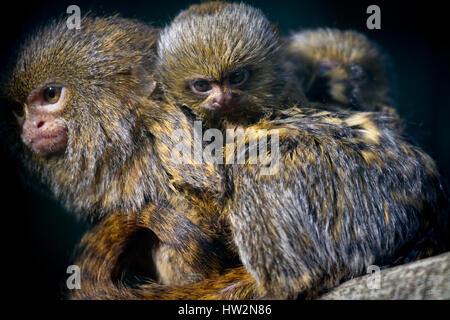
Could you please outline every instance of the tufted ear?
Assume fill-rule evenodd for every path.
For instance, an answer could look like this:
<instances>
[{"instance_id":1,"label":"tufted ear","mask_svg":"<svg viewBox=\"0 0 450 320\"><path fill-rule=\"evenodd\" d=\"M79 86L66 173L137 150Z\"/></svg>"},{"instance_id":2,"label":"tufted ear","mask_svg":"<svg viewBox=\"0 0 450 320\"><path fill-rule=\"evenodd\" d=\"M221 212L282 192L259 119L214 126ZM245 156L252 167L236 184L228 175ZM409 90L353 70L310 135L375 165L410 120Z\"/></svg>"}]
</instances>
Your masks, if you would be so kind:
<instances>
[{"instance_id":1,"label":"tufted ear","mask_svg":"<svg viewBox=\"0 0 450 320\"><path fill-rule=\"evenodd\" d=\"M147 97L151 95L154 91L156 87L157 83L154 79L153 77L153 73L141 65L139 65L132 68L132 74L138 79L139 87L139 93L143 96Z\"/></svg>"},{"instance_id":2,"label":"tufted ear","mask_svg":"<svg viewBox=\"0 0 450 320\"><path fill-rule=\"evenodd\" d=\"M143 87L143 95L147 96L146 97L150 96L154 92L157 85L157 82L155 80L151 79L152 80L148 81L147 82Z\"/></svg>"}]
</instances>

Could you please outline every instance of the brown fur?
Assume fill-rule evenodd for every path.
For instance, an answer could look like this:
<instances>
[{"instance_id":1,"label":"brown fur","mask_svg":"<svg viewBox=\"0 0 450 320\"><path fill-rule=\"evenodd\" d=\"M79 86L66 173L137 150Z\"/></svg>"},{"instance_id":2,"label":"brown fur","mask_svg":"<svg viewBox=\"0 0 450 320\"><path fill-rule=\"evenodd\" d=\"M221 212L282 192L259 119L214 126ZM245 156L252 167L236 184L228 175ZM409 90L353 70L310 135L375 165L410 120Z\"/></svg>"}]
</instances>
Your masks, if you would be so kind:
<instances>
[{"instance_id":1,"label":"brown fur","mask_svg":"<svg viewBox=\"0 0 450 320\"><path fill-rule=\"evenodd\" d=\"M287 56L284 63L286 69L295 74L310 101L317 102L325 109L346 108L358 110L373 111L381 109L386 105L392 104L389 94L387 59L376 45L370 41L362 34L355 31L343 31L335 29L318 29L298 32L285 39L286 52Z\"/></svg>"},{"instance_id":2,"label":"brown fur","mask_svg":"<svg viewBox=\"0 0 450 320\"><path fill-rule=\"evenodd\" d=\"M312 296L346 278L361 274L368 263L389 262L418 231L416 220L423 220L421 209L430 207L430 218L440 208L439 179L432 160L410 145L395 133L389 120L367 114L307 112L295 109L265 114L265 118L249 129L280 129L282 166L277 176L260 176L258 165L230 166L225 176L217 167L175 162L170 152L176 142L171 139L174 129L182 128L192 142L192 124L179 107L167 102L155 102L140 91L152 75L151 67L138 68L140 55L130 59L123 47L106 47L125 57L116 69L97 63L94 71L112 72L112 80L101 73L95 78L80 79L87 86L83 90L97 90L93 97L84 92L64 117L69 124L69 146L64 154L37 160L25 158L25 164L45 182L71 208L96 216L106 216L83 240L79 263L82 267L82 291L73 293L75 298L260 298L269 296L291 298L299 293ZM131 288L121 281L127 263L138 259L137 266L153 278L153 282ZM6 91L10 99L24 97L27 91L19 93L30 78L16 70L10 83L17 83ZM47 70L64 68L64 64L54 67L53 55L37 58L30 52L18 61L32 61L23 64L23 69L45 61ZM146 240L144 255L134 256L127 246L140 237ZM81 162L81 170L73 173L69 163L99 150L88 164ZM337 187L335 197L329 192L329 183ZM37 36L29 47L43 45ZM389 188L394 185L400 187L396 196ZM246 269L235 260L237 251ZM107 134L101 134L89 126L102 128ZM372 185L379 179L387 179L388 183ZM308 219L320 221L317 225L309 226ZM49 168L57 172L55 177L49 178ZM230 235L228 217L232 224L233 239ZM361 250L350 252L356 242ZM67 33L57 33L63 41ZM384 201L388 201L387 221ZM136 192L141 192L142 196L135 201ZM369 209L359 199L365 199ZM143 236L139 230L149 230ZM232 238L237 248L229 243ZM113 107L105 113L104 107ZM47 161L55 167L47 167Z\"/></svg>"},{"instance_id":3,"label":"brown fur","mask_svg":"<svg viewBox=\"0 0 450 320\"><path fill-rule=\"evenodd\" d=\"M277 29L267 20L261 11L245 4L229 3L218 1L192 6L180 13L171 24L162 30L158 45L157 73L166 97L178 106L186 106L209 127L220 129L226 127L226 123L254 124L274 108L285 108L297 102L305 102L304 95L291 74L286 72L282 67L279 59L283 51ZM244 68L249 71L249 77L245 84L233 92L240 96L239 105L233 112L222 113L209 109L205 106L208 100L193 93L187 84L190 79L198 77L213 79L220 83L230 72Z\"/></svg>"},{"instance_id":4,"label":"brown fur","mask_svg":"<svg viewBox=\"0 0 450 320\"><path fill-rule=\"evenodd\" d=\"M402 135L401 122L393 109L384 105L388 101L385 65L378 51L365 37L357 33L325 30L307 32L287 46L287 57L300 58L299 65L284 69L289 77L299 67L298 77L313 80L322 67L326 69L324 78L329 81L330 91L322 91L318 102L311 98L311 104L299 105L341 111L336 113L290 109L283 95L302 93L285 85L276 95L273 90L286 79L276 68L282 65L279 54L284 54L280 39L271 31L267 21L258 10L244 5L217 3L207 3L184 10L162 33L158 46L159 76L166 96L180 106L186 107L209 128L226 129L240 127L249 132L260 129L279 128L282 148L280 170L274 175L265 176L258 165L231 165L227 183L228 207L234 239L243 264L263 289L279 297L295 297L298 292L310 294L336 284L343 279L360 274L369 263L394 263L395 255L423 235L417 224L427 225L427 218L439 220L441 215L446 219L447 201L432 160L419 149L413 148ZM250 79L244 94L248 97L259 95L257 100L244 100L237 111L225 114L210 111L188 88L186 81L194 77L220 79L230 70L253 64L258 65L258 78ZM377 113L351 113L345 109L377 110ZM403 197L395 197L391 185L403 190ZM308 224L319 215L324 226ZM358 233L351 226L361 220ZM353 248L347 237L352 238L358 249ZM403 239L392 244L392 238ZM296 83L291 77L287 84ZM311 84L304 82L308 91Z\"/></svg>"},{"instance_id":5,"label":"brown fur","mask_svg":"<svg viewBox=\"0 0 450 320\"><path fill-rule=\"evenodd\" d=\"M56 83L68 90L68 99L59 118L67 124L68 138L66 149L59 153L42 156L35 153L21 142L21 122L11 123L8 137L20 162L36 181L44 185L71 210L88 220L99 223L82 241L79 262L85 277L82 285L89 289L91 282L99 287L111 284L108 279L120 279L122 272L133 268L134 252L140 248L147 254L152 251L151 261L136 261L137 267L153 275L155 281L164 284L186 284L216 274L226 267L236 265L235 257L228 242L228 228L220 212L223 189L223 177L213 165L197 165L186 159L182 163L170 153L178 141L173 141L173 133L177 128L186 133L188 142L192 141L192 122L188 121L180 109L167 103L157 103L157 97L151 96L153 83L153 61L156 30L139 22L116 17L98 18L87 16L81 20L81 30L68 30L63 20L54 22L36 32L22 47L3 87L3 95L9 104L21 103L25 109L25 122L27 115L27 98L33 90L41 88L49 83ZM141 231L146 229L148 243L129 248L129 242ZM118 257L113 255L123 250L127 251Z\"/></svg>"}]
</instances>

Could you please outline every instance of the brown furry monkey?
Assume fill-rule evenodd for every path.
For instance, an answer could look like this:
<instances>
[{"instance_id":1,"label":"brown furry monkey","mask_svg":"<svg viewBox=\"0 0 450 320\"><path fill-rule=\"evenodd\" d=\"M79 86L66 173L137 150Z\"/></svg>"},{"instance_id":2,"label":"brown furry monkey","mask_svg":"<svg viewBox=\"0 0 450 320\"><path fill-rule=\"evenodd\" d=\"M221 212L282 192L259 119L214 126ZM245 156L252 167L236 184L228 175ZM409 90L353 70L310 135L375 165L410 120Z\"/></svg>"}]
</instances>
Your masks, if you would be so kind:
<instances>
[{"instance_id":1,"label":"brown furry monkey","mask_svg":"<svg viewBox=\"0 0 450 320\"><path fill-rule=\"evenodd\" d=\"M388 67L387 59L379 47L370 41L362 34L355 31L342 31L335 29L318 29L298 32L285 39L286 53L286 58L284 62L285 68L296 75L297 79L302 83L302 87L309 101L318 102L324 108L332 109L336 107L367 111L377 111L388 105L392 104L389 94Z\"/></svg>"},{"instance_id":2,"label":"brown furry monkey","mask_svg":"<svg viewBox=\"0 0 450 320\"><path fill-rule=\"evenodd\" d=\"M215 170L213 165L196 165L186 159L172 157L171 152L177 141L173 140L173 132L177 129L185 130L188 141L192 140L192 123L187 121L182 111L166 103L156 103L157 98L150 98L154 88L153 69L156 30L137 21L116 17L96 18L87 15L81 22L81 30L68 29L64 20L56 21L40 29L23 44L3 88L8 125L6 138L11 144L18 159L31 176L44 185L68 208L87 220L96 222L110 216L115 217L117 234L107 234L119 244L134 237L134 231L127 233L127 239L119 239L128 230L122 222L131 221L141 214L150 217L141 227L148 230L148 244L143 246L152 259L140 263L145 274L152 273L155 281L165 284L180 284L197 281L235 264L235 254L230 252L227 237L228 229L219 211L220 203L212 199L220 198L223 191L222 175ZM104 252L83 252L89 259L82 262L87 265L97 263L89 257L109 256L111 247L98 245ZM92 234L100 235L99 228L85 235L84 246ZM100 274L111 280L115 275Z\"/></svg>"},{"instance_id":3,"label":"brown furry monkey","mask_svg":"<svg viewBox=\"0 0 450 320\"><path fill-rule=\"evenodd\" d=\"M282 44L277 30L265 17L261 11L242 3L238 4L217 1L194 5L179 14L172 23L162 30L158 43L157 73L165 95L177 105L186 106L210 128L225 128L227 123L254 124L273 109L291 106L295 103L306 101L301 89L292 74L285 71L279 60L282 53Z\"/></svg>"}]
</instances>

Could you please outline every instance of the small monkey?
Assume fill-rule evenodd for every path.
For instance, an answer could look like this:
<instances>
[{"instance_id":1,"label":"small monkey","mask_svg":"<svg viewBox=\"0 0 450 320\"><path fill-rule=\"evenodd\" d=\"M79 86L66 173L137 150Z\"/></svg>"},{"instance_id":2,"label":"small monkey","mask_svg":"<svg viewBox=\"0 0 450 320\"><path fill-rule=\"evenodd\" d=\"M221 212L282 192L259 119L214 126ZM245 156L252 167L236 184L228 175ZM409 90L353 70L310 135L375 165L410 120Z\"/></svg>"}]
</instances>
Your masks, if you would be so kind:
<instances>
[{"instance_id":1,"label":"small monkey","mask_svg":"<svg viewBox=\"0 0 450 320\"><path fill-rule=\"evenodd\" d=\"M141 178L138 173L151 171L149 156L142 154L146 143L136 130L139 114L135 105L153 90L154 82L149 69L152 64L156 35L156 30L119 17L99 18L95 19L87 16L80 22L85 26L80 30L68 29L64 22L56 21L39 30L25 42L16 59L17 63L12 68L9 79L5 81L3 90L7 108L17 124L10 131L11 143L20 148L16 153L25 167L31 174L50 188L52 192L68 209L93 220L111 211L120 209L127 212L140 208L150 193L154 199L160 194L168 192L163 187ZM138 154L142 160L134 162ZM112 106L106 110L105 105Z\"/></svg>"},{"instance_id":2,"label":"small monkey","mask_svg":"<svg viewBox=\"0 0 450 320\"><path fill-rule=\"evenodd\" d=\"M285 39L286 53L285 68L296 75L309 101L320 103L322 107L332 109L336 107L367 111L376 111L393 103L389 97L389 87L387 63L387 59L376 45L368 40L363 34L353 31L342 31L335 29L318 29L298 32Z\"/></svg>"},{"instance_id":3,"label":"small monkey","mask_svg":"<svg viewBox=\"0 0 450 320\"><path fill-rule=\"evenodd\" d=\"M64 20L57 20L38 30L23 44L2 87L3 107L7 114L6 137L19 161L32 177L50 189L51 193L69 209L85 219L94 223L94 229L85 236L81 245L79 262L85 269L86 281L101 279L96 285L103 288L113 287L121 278L120 266L141 270L162 285L191 283L220 273L224 268L236 266L236 255L230 248L227 223L220 213L220 201L211 199L220 199L223 187L222 177L212 165L196 165L185 159L174 159L171 152L176 143L172 133L177 129L184 129L189 141L193 140L191 125L179 108L158 101L154 95L155 83L153 79L156 30L138 21L115 17L96 18L88 15L82 18L80 30L68 29ZM114 267L115 273L100 273L108 269L107 262L118 246L125 248ZM142 246L144 253L140 258L132 254ZM92 274L98 262L105 267ZM137 238L142 238L144 243L128 244ZM138 220L141 216L148 218L144 221ZM127 223L136 223L129 228ZM91 242L100 239L98 243Z\"/></svg>"},{"instance_id":4,"label":"small monkey","mask_svg":"<svg viewBox=\"0 0 450 320\"><path fill-rule=\"evenodd\" d=\"M273 108L279 108L292 105L293 103L305 101L301 88L295 88L297 83L292 76L283 69L279 61L282 49L278 31L266 18L261 11L242 3L238 4L217 1L194 5L183 11L162 31L158 43L158 59L157 63L158 77L166 96L178 105L187 107L210 127L224 128L226 125L222 123L247 124L255 123Z\"/></svg>"}]
</instances>

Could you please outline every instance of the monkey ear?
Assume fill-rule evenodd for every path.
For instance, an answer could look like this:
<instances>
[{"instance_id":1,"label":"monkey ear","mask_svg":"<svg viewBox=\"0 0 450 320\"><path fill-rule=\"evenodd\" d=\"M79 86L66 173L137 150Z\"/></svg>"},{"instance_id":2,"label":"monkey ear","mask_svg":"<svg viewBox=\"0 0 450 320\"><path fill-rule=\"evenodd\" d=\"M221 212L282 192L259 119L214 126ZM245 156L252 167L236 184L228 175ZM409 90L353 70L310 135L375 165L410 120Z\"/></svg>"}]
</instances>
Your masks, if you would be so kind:
<instances>
[{"instance_id":1,"label":"monkey ear","mask_svg":"<svg viewBox=\"0 0 450 320\"><path fill-rule=\"evenodd\" d=\"M155 80L151 79L151 80L147 82L144 86L142 90L143 90L143 94L147 97L151 95L155 91L157 84L157 82Z\"/></svg>"},{"instance_id":2,"label":"monkey ear","mask_svg":"<svg viewBox=\"0 0 450 320\"><path fill-rule=\"evenodd\" d=\"M275 23L271 23L271 26L273 30L276 34L277 35L281 34L280 33L280 29L279 24L278 22L273 22Z\"/></svg>"},{"instance_id":3,"label":"monkey ear","mask_svg":"<svg viewBox=\"0 0 450 320\"><path fill-rule=\"evenodd\" d=\"M139 85L140 89L139 90L142 95L146 97L150 96L154 91L156 87L157 83L153 78L153 76L151 72L142 66L140 65L139 65L132 68L132 73L138 80Z\"/></svg>"}]
</instances>

